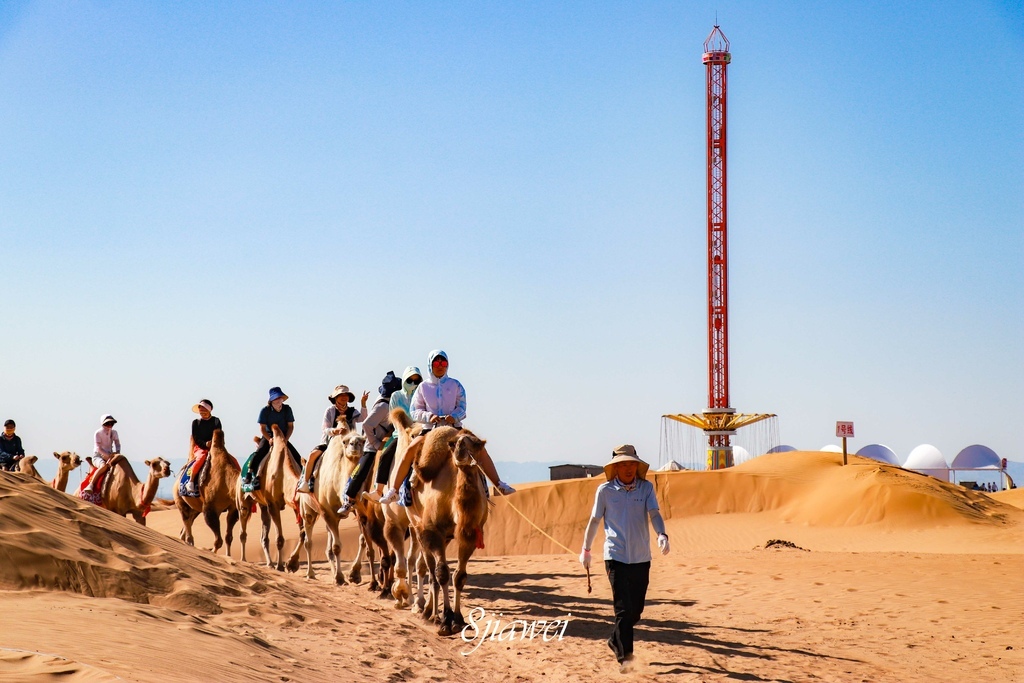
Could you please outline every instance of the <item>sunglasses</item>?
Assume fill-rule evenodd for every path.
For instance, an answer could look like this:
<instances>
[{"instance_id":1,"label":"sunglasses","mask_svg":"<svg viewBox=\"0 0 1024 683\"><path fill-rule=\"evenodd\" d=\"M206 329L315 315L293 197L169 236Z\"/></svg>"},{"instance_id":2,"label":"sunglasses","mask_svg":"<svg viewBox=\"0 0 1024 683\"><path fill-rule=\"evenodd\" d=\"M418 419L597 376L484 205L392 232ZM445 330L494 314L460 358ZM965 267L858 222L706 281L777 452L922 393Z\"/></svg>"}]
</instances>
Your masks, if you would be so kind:
<instances>
[{"instance_id":1,"label":"sunglasses","mask_svg":"<svg viewBox=\"0 0 1024 683\"><path fill-rule=\"evenodd\" d=\"M435 359L432 363L433 366L446 366L448 365L448 361L443 359Z\"/></svg>"},{"instance_id":2,"label":"sunglasses","mask_svg":"<svg viewBox=\"0 0 1024 683\"><path fill-rule=\"evenodd\" d=\"M407 384L414 385L418 385L423 382L421 378L410 378L412 379L408 379L404 382Z\"/></svg>"}]
</instances>

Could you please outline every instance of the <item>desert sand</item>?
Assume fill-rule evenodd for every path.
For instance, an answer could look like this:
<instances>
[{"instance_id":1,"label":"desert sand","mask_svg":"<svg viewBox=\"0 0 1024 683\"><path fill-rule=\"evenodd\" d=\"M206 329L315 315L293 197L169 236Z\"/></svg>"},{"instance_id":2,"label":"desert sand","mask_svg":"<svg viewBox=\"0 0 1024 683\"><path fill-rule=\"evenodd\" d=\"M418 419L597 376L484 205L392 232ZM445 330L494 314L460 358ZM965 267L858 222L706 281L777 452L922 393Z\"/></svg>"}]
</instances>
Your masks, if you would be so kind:
<instances>
[{"instance_id":1,"label":"desert sand","mask_svg":"<svg viewBox=\"0 0 1024 683\"><path fill-rule=\"evenodd\" d=\"M1024 681L1024 498L1019 490L986 495L854 456L844 468L837 453L793 452L764 456L726 471L651 473L673 545L670 556L655 555L646 611L637 629L637 671L621 675L605 641L611 627L610 589L600 566L592 578L593 593L576 558L598 479L529 484L507 499L497 499L485 531L485 546L470 563L466 606L488 618L559 621L565 631L527 640L441 638L422 619L367 591L367 584L338 586L329 581L322 524L315 537L315 580L262 568L258 521L250 522L247 563L240 562L236 539L232 559L211 554L212 535L202 522L196 524L197 549L179 542L180 518L175 510L153 511L144 527L15 474L0 473L0 681L467 681L656 680L705 681ZM355 555L355 522L347 520L343 556ZM298 540L294 519L289 520L287 551ZM524 520L520 512L555 539L551 540ZM772 539L790 544L765 548Z\"/></svg>"}]
</instances>

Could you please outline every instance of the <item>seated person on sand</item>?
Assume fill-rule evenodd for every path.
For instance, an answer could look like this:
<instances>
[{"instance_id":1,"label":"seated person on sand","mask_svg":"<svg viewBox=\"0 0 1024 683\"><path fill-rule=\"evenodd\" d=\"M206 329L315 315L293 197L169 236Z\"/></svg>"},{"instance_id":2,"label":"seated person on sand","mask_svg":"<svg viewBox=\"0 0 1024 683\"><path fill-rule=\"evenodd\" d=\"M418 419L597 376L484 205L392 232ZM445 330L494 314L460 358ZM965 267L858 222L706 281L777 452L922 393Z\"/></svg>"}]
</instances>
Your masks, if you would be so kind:
<instances>
[{"instance_id":1,"label":"seated person on sand","mask_svg":"<svg viewBox=\"0 0 1024 683\"><path fill-rule=\"evenodd\" d=\"M327 447L332 438L355 430L355 425L362 422L365 418L367 412L366 408L369 392L362 393L360 410L348 404L355 401L355 396L346 385L339 385L329 394L328 399L331 404L325 412L322 425L322 442L311 452L303 469L298 492L308 492L312 491L316 463Z\"/></svg>"},{"instance_id":2,"label":"seated person on sand","mask_svg":"<svg viewBox=\"0 0 1024 683\"><path fill-rule=\"evenodd\" d=\"M426 380L417 387L411 401L412 419L426 425L424 432L439 426L449 425L459 429L466 416L466 392L459 381L447 375L449 364L447 354L439 349L431 352L427 358L431 371ZM412 464L409 450L391 474L390 487L380 500L381 504L392 503L397 497L397 489L408 475ZM488 479L493 482L502 495L512 494L516 490L500 479L493 462L485 450L480 450L477 463Z\"/></svg>"},{"instance_id":3,"label":"seated person on sand","mask_svg":"<svg viewBox=\"0 0 1024 683\"><path fill-rule=\"evenodd\" d=\"M194 462L188 486L190 494L197 494L199 474L209 454L210 444L215 430L222 429L221 421L216 417L212 415L213 403L208 399L203 399L192 407L192 412L197 413L200 417L192 421L189 454L190 462Z\"/></svg>"},{"instance_id":4,"label":"seated person on sand","mask_svg":"<svg viewBox=\"0 0 1024 683\"><path fill-rule=\"evenodd\" d=\"M20 437L15 434L16 424L13 419L7 419L4 424L4 429L2 434L0 434L0 470L9 471L17 471L17 462L25 456L25 454Z\"/></svg>"},{"instance_id":5,"label":"seated person on sand","mask_svg":"<svg viewBox=\"0 0 1024 683\"><path fill-rule=\"evenodd\" d=\"M379 396L363 423L363 431L365 438L363 453L344 492L343 505L337 512L343 517L347 516L374 466L378 450L382 450L376 478L379 491L382 491L390 472L396 447L390 447L394 429L391 424L389 416L390 398L401 389L401 381L390 369L386 374L379 389ZM367 494L372 501L380 498L379 492L375 495ZM389 448L385 448L386 441Z\"/></svg>"},{"instance_id":6,"label":"seated person on sand","mask_svg":"<svg viewBox=\"0 0 1024 683\"><path fill-rule=\"evenodd\" d=\"M271 387L267 404L259 414L258 420L261 430L261 437L251 461L243 485L254 485L260 480L258 475L260 464L270 451L273 440L272 426L276 424L282 432L287 442L287 447L297 462L301 462L301 458L293 445L288 441L294 430L294 417L291 407L284 403L288 398L279 387Z\"/></svg>"},{"instance_id":7,"label":"seated person on sand","mask_svg":"<svg viewBox=\"0 0 1024 683\"><path fill-rule=\"evenodd\" d=\"M92 464L98 468L91 475L89 482L83 490L88 493L94 493L96 482L100 481L110 467L124 457L120 455L121 446L118 434L112 427L117 421L112 415L106 414L101 417L101 428L94 433L94 451ZM97 467L95 460L97 459L101 462Z\"/></svg>"}]
</instances>

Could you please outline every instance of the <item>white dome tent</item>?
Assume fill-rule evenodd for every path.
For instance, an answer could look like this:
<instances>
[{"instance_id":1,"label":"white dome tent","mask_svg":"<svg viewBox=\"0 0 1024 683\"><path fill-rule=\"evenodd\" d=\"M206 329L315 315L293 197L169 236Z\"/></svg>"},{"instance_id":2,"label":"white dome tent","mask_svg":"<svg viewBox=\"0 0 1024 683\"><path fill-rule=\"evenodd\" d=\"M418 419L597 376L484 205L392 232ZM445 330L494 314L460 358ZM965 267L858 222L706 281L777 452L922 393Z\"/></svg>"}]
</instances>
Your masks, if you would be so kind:
<instances>
[{"instance_id":1,"label":"white dome tent","mask_svg":"<svg viewBox=\"0 0 1024 683\"><path fill-rule=\"evenodd\" d=\"M898 458L893 450L883 444L870 444L863 447L856 452L856 455L873 459L888 464L896 466L900 465Z\"/></svg>"},{"instance_id":2,"label":"white dome tent","mask_svg":"<svg viewBox=\"0 0 1024 683\"><path fill-rule=\"evenodd\" d=\"M1002 459L991 448L979 444L975 444L962 449L953 460L950 468L954 475L955 482L955 471L996 471L1005 476L1005 468Z\"/></svg>"},{"instance_id":3,"label":"white dome tent","mask_svg":"<svg viewBox=\"0 0 1024 683\"><path fill-rule=\"evenodd\" d=\"M822 452L841 453L843 452L841 447L833 444L829 444L824 446L819 449Z\"/></svg>"},{"instance_id":4,"label":"white dome tent","mask_svg":"<svg viewBox=\"0 0 1024 683\"><path fill-rule=\"evenodd\" d=\"M749 461L752 457L745 447L737 445L733 445L733 454L734 464L737 465Z\"/></svg>"},{"instance_id":5,"label":"white dome tent","mask_svg":"<svg viewBox=\"0 0 1024 683\"><path fill-rule=\"evenodd\" d=\"M950 481L950 468L941 452L935 447L929 444L922 444L912 450L903 466L904 468L948 482Z\"/></svg>"}]
</instances>

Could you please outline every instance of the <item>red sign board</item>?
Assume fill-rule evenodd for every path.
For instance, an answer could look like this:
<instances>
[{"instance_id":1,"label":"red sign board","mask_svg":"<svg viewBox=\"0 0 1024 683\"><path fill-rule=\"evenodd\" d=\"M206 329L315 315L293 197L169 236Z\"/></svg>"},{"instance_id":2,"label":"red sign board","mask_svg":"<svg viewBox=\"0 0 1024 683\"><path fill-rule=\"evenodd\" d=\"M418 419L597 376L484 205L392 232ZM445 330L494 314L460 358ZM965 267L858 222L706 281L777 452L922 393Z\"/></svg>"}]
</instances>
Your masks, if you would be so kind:
<instances>
[{"instance_id":1,"label":"red sign board","mask_svg":"<svg viewBox=\"0 0 1024 683\"><path fill-rule=\"evenodd\" d=\"M836 421L836 438L854 438L854 422L846 422Z\"/></svg>"}]
</instances>

